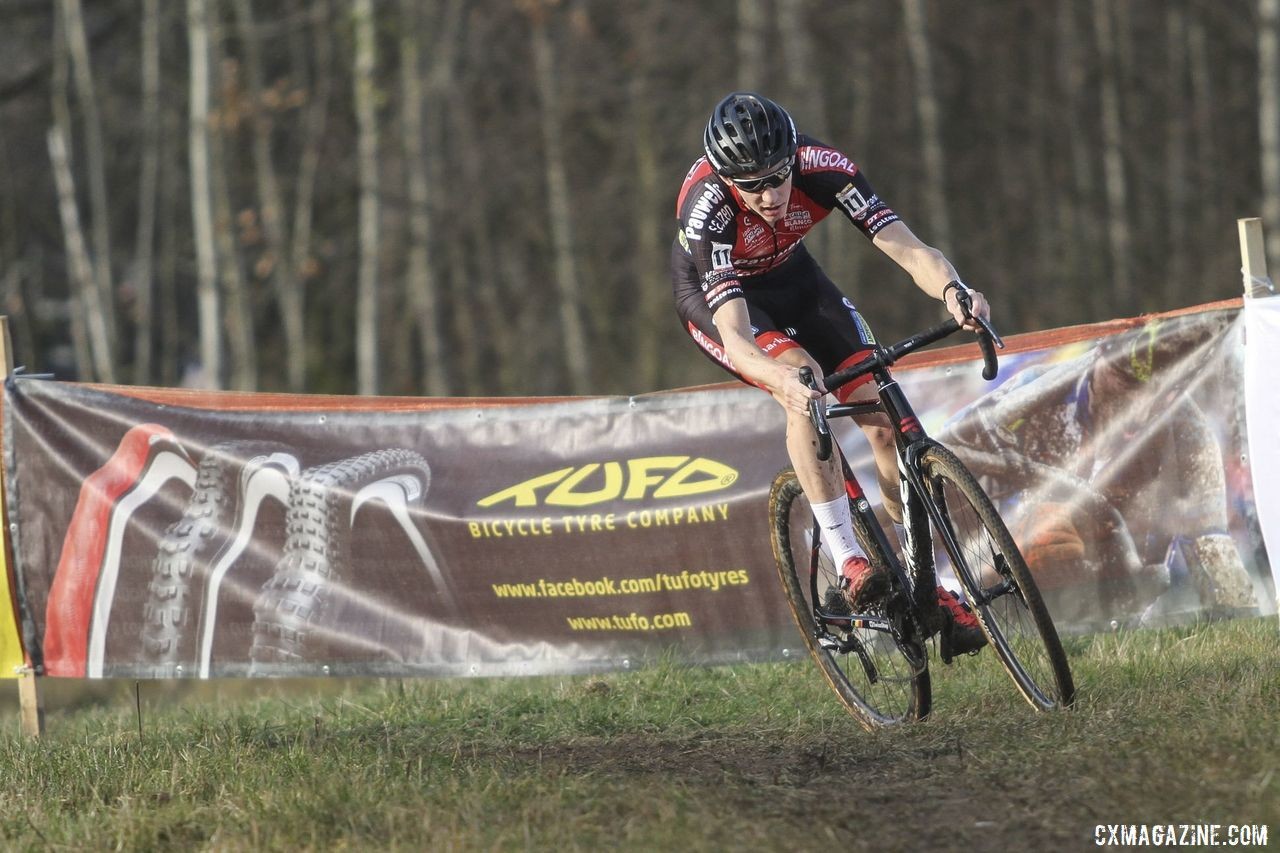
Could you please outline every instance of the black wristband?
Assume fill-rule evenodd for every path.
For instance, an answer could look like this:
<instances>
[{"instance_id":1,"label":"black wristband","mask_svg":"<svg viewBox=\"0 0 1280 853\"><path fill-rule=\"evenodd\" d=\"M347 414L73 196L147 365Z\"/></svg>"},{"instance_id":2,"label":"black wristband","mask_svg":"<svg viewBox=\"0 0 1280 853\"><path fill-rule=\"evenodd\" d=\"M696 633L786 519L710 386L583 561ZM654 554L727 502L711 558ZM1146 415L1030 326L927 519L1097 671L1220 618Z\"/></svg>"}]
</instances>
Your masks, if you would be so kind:
<instances>
[{"instance_id":1,"label":"black wristband","mask_svg":"<svg viewBox=\"0 0 1280 853\"><path fill-rule=\"evenodd\" d=\"M942 292L941 298L945 305L946 296L949 290L954 288L961 292L966 292L970 289L959 280L952 280L945 285Z\"/></svg>"}]
</instances>

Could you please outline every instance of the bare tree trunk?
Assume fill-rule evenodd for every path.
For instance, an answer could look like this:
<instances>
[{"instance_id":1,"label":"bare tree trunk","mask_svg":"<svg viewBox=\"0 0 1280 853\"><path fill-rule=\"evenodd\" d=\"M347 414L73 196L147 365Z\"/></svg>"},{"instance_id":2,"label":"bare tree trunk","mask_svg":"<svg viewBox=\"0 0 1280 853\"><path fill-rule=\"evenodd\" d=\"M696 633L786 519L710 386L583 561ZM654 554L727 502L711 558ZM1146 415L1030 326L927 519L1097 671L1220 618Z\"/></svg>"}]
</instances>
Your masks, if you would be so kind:
<instances>
[{"instance_id":1,"label":"bare tree trunk","mask_svg":"<svg viewBox=\"0 0 1280 853\"><path fill-rule=\"evenodd\" d=\"M417 325L424 390L428 395L439 396L449 393L443 343L443 319L437 281L432 265L430 242L432 234L430 213L428 155L424 140L422 66L418 33L422 30L418 0L401 0L400 45L403 138L408 175L410 240L407 289Z\"/></svg>"},{"instance_id":2,"label":"bare tree trunk","mask_svg":"<svg viewBox=\"0 0 1280 853\"><path fill-rule=\"evenodd\" d=\"M159 245L158 272L156 279L156 300L158 304L159 344L160 361L155 372L161 386L175 386L180 382L184 368L184 349L191 335L182 326L177 295L178 246L180 233L184 237L190 232L184 225L184 212L189 213L186 200L176 189L184 172L178 145L165 145L161 147L160 192ZM162 114L163 138L180 139L183 116L167 112Z\"/></svg>"},{"instance_id":3,"label":"bare tree trunk","mask_svg":"<svg viewBox=\"0 0 1280 853\"><path fill-rule=\"evenodd\" d=\"M1190 232L1188 209L1189 195L1188 191L1187 124L1183 111L1186 73L1187 35L1185 10L1180 4L1172 4L1166 10L1168 72L1166 109L1167 147L1165 163L1166 211L1168 219L1167 236L1170 247L1169 264L1164 278L1163 303L1169 307L1183 303L1182 293L1190 286L1187 253Z\"/></svg>"},{"instance_id":4,"label":"bare tree trunk","mask_svg":"<svg viewBox=\"0 0 1280 853\"><path fill-rule=\"evenodd\" d=\"M851 50L848 57L850 78L853 86L852 103L848 105L849 121L849 154L857 164L861 162L870 137L869 130L873 123L873 101L875 68L871 52L866 50ZM836 254L831 263L832 277L847 292L857 294L863 263L869 256L864 252L843 251ZM850 7L852 26L856 32L863 25L869 24L874 14L870 0L853 0ZM873 174L871 180L876 181Z\"/></svg>"},{"instance_id":5,"label":"bare tree trunk","mask_svg":"<svg viewBox=\"0 0 1280 853\"><path fill-rule=\"evenodd\" d=\"M498 296L497 272L489 262L472 271L468 264L485 243L488 213L478 196L466 208L465 214L457 225L461 232L458 238L447 240L444 247L451 308L448 327L457 340L472 340L472 345L461 347L457 353L455 392L469 395L495 393L493 384L502 392L507 390L506 379L510 366L506 358L488 358L488 350L496 350L511 337L505 331L504 317ZM449 66L434 89L448 98L451 134L446 134L441 127L432 128L437 147L445 156L431 159L428 165L434 186L444 186L447 181L444 157L457 156L466 186L480 186L483 170L476 147L464 141L477 138L470 108ZM448 137L462 141L454 152ZM492 374L496 366L498 381L493 383Z\"/></svg>"},{"instance_id":6,"label":"bare tree trunk","mask_svg":"<svg viewBox=\"0 0 1280 853\"><path fill-rule=\"evenodd\" d=\"M660 9L647 3L636 16L633 30L635 63L627 77L632 113L631 137L635 171L636 197L632 208L635 212L636 249L632 274L637 300L637 322L629 325L634 335L631 349L636 359L633 379L642 391L658 390L663 383L663 368L668 360L670 332L677 330L670 286L664 273L674 227L663 228L669 220L662 215L669 207L671 187L662 187L662 169L658 161L660 131L656 114L653 77Z\"/></svg>"},{"instance_id":7,"label":"bare tree trunk","mask_svg":"<svg viewBox=\"0 0 1280 853\"><path fill-rule=\"evenodd\" d=\"M1108 234L1112 264L1112 298L1096 307L1101 313L1132 312L1137 306L1133 298L1132 277L1130 266L1131 237L1128 217L1127 182L1124 158L1124 136L1121 118L1120 88L1111 0L1094 0L1093 5L1095 31L1101 63L1099 80L1104 153L1103 158L1108 216Z\"/></svg>"},{"instance_id":8,"label":"bare tree trunk","mask_svg":"<svg viewBox=\"0 0 1280 853\"><path fill-rule=\"evenodd\" d=\"M254 170L268 255L263 261L270 269L270 276L279 306L284 342L287 383L291 391L301 391L305 373L305 344L302 311L302 287L292 263L284 214L284 203L271 153L273 122L264 101L264 85L260 43L254 20L251 0L235 0L235 14L244 55L245 75L252 111L253 150Z\"/></svg>"},{"instance_id":9,"label":"bare tree trunk","mask_svg":"<svg viewBox=\"0 0 1280 853\"><path fill-rule=\"evenodd\" d=\"M198 270L197 300L198 299L202 385L206 388L220 388L223 365L217 264L214 231L214 206L211 179L209 124L209 109L211 80L207 1L203 0L187 0L187 17L191 69L189 103L189 151L192 211Z\"/></svg>"},{"instance_id":10,"label":"bare tree trunk","mask_svg":"<svg viewBox=\"0 0 1280 853\"><path fill-rule=\"evenodd\" d=\"M18 218L16 196L9 184L14 173L3 126L0 128L0 311L9 315L14 326L15 360L24 361L16 347L33 347L36 342L33 303L26 291L28 259L29 252L18 247Z\"/></svg>"},{"instance_id":11,"label":"bare tree trunk","mask_svg":"<svg viewBox=\"0 0 1280 853\"><path fill-rule=\"evenodd\" d=\"M1280 0L1260 0L1260 18L1258 36L1259 64L1259 116L1263 187L1262 218L1267 227L1267 258L1269 274L1274 278L1280 277Z\"/></svg>"},{"instance_id":12,"label":"bare tree trunk","mask_svg":"<svg viewBox=\"0 0 1280 853\"><path fill-rule=\"evenodd\" d=\"M355 102L358 126L358 147L360 194L359 232L360 252L357 301L357 335L356 346L358 393L365 395L377 394L379 387L378 352L378 278L380 226L380 198L378 156L379 140L374 76L377 60L373 0L353 0L352 14L355 31Z\"/></svg>"},{"instance_id":13,"label":"bare tree trunk","mask_svg":"<svg viewBox=\"0 0 1280 853\"><path fill-rule=\"evenodd\" d=\"M754 91L759 89L764 78L766 49L765 33L767 25L767 16L764 4L766 0L737 0L737 57L736 76L742 89Z\"/></svg>"},{"instance_id":14,"label":"bare tree trunk","mask_svg":"<svg viewBox=\"0 0 1280 853\"><path fill-rule=\"evenodd\" d=\"M821 94L823 87L817 84L822 75L815 73L811 59L816 53L815 44L807 25L811 21L819 18L811 13L810 0L779 0L776 7L776 27L785 62L783 67L787 108L800 129L829 144L835 143L829 138ZM826 266L839 259L836 253L849 248L848 234L839 234L829 227L814 230L806 239L815 256ZM833 272L840 270L840 266L830 266Z\"/></svg>"},{"instance_id":15,"label":"bare tree trunk","mask_svg":"<svg viewBox=\"0 0 1280 853\"><path fill-rule=\"evenodd\" d=\"M60 0L60 8L65 25L65 34L69 48L78 101L84 116L86 140L86 163L88 167L90 207L92 218L93 260L94 275L109 341L113 351L115 342L114 293L111 270L110 219L108 211L104 140L92 75L88 42L79 0Z\"/></svg>"},{"instance_id":16,"label":"bare tree trunk","mask_svg":"<svg viewBox=\"0 0 1280 853\"><path fill-rule=\"evenodd\" d=\"M136 384L151 384L154 337L153 295L154 287L153 265L156 222L157 189L160 153L160 111L159 106L160 68L160 0L143 0L141 72L142 112L142 149L139 186L138 219L133 271L135 297L134 318L135 326L133 378Z\"/></svg>"},{"instance_id":17,"label":"bare tree trunk","mask_svg":"<svg viewBox=\"0 0 1280 853\"><path fill-rule=\"evenodd\" d=\"M314 190L320 162L321 147L327 122L333 79L332 63L331 18L330 0L314 0L312 8L312 46L310 51L314 64L307 109L304 120L306 135L299 160L298 175L294 196L293 231L290 255L298 286L297 322L301 327L303 342L300 351L290 354L288 368L290 390L304 390L306 386L306 285L312 273L311 242Z\"/></svg>"},{"instance_id":18,"label":"bare tree trunk","mask_svg":"<svg viewBox=\"0 0 1280 853\"><path fill-rule=\"evenodd\" d=\"M1066 122L1063 132L1068 139L1072 179L1070 192L1065 205L1070 214L1067 242L1085 248L1070 255L1073 267L1064 271L1066 279L1087 282L1088 293L1095 294L1094 303L1100 302L1103 286L1101 211L1094 211L1091 206L1098 195L1093 178L1096 158L1089 146L1089 135L1078 130L1086 121L1084 110L1087 62L1075 16L1079 4L1074 0L1061 0L1057 15L1059 46L1057 72L1064 93ZM1096 310L1080 311L1074 319L1079 320L1091 314L1094 319L1107 315L1104 305L1098 304Z\"/></svg>"},{"instance_id":19,"label":"bare tree trunk","mask_svg":"<svg viewBox=\"0 0 1280 853\"><path fill-rule=\"evenodd\" d=\"M107 331L100 300L80 225L74 187L63 128L55 124L48 132L48 147L59 198L59 207L67 248L68 261L76 297L73 301L72 326L78 360L84 359L87 350L88 359L80 362L83 368L92 368L92 376L100 381L115 382L107 337Z\"/></svg>"},{"instance_id":20,"label":"bare tree trunk","mask_svg":"<svg viewBox=\"0 0 1280 853\"><path fill-rule=\"evenodd\" d=\"M46 137L57 194L71 281L68 299L71 330L78 374L82 377L104 381L112 362L105 326L102 322L100 296L80 221L67 140L70 134L69 77L68 46L59 29L55 34L52 88L52 110L54 122ZM61 28L64 20L58 17L55 26Z\"/></svg>"},{"instance_id":21,"label":"bare tree trunk","mask_svg":"<svg viewBox=\"0 0 1280 853\"><path fill-rule=\"evenodd\" d=\"M238 66L227 61L219 19L216 14L209 19L209 32L216 68L222 69L223 77L221 85L223 109L219 111L219 120L211 129L211 178L213 187L215 244L218 255L218 267L225 299L223 320L228 348L231 388L244 391L256 390L257 376L256 338L245 273L235 234L235 206L232 201L229 183L233 165L230 161L226 139L235 132L238 120L233 114L231 105L241 97L237 75Z\"/></svg>"},{"instance_id":22,"label":"bare tree trunk","mask_svg":"<svg viewBox=\"0 0 1280 853\"><path fill-rule=\"evenodd\" d=\"M1192 96L1191 117L1194 143L1193 172L1188 178L1196 189L1196 217L1217 216L1221 208L1218 173L1208 165L1218 162L1219 148L1215 138L1215 93L1213 83L1214 65L1210 54L1209 39L1204 23L1193 15L1188 20L1188 54L1190 69ZM1196 271L1193 276L1195 280L1203 280L1213 274L1215 263L1197 253Z\"/></svg>"},{"instance_id":23,"label":"bare tree trunk","mask_svg":"<svg viewBox=\"0 0 1280 853\"><path fill-rule=\"evenodd\" d=\"M922 137L922 145L926 175L926 186L924 194L929 211L930 234L925 240L949 253L952 249L950 219L947 204L946 180L941 133L940 111L933 83L932 53L929 41L928 24L923 0L904 0L903 7L907 40L917 91L916 104Z\"/></svg>"},{"instance_id":24,"label":"bare tree trunk","mask_svg":"<svg viewBox=\"0 0 1280 853\"><path fill-rule=\"evenodd\" d=\"M536 82L541 108L540 115L549 203L549 215L554 243L556 279L559 292L561 330L564 340L564 352L571 390L575 394L587 394L590 385L588 356L582 306L583 301L576 263L570 200L564 154L563 120L560 112L558 82L550 36L547 30L547 6L537 3L530 15Z\"/></svg>"}]
</instances>

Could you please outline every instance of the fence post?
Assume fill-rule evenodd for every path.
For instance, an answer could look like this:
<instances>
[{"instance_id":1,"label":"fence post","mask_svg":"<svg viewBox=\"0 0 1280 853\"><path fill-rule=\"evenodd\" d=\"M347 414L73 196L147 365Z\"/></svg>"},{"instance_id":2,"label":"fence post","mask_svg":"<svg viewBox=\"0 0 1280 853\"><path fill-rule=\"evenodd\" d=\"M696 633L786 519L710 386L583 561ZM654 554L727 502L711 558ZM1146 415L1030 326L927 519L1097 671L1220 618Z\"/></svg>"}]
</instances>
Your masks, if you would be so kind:
<instances>
[{"instance_id":1,"label":"fence post","mask_svg":"<svg viewBox=\"0 0 1280 853\"><path fill-rule=\"evenodd\" d=\"M1237 219L1239 234L1244 292L1247 297L1261 297L1275 295L1276 289L1268 275L1262 219L1254 217Z\"/></svg>"},{"instance_id":2,"label":"fence post","mask_svg":"<svg viewBox=\"0 0 1280 853\"><path fill-rule=\"evenodd\" d=\"M29 665L22 667L18 675L18 685L21 714L21 730L24 735L38 737L44 733L44 706L38 676ZM2 373L0 378L8 377L12 372L14 365L12 343L7 316L0 316L0 354ZM11 540L6 531L0 530L0 542L4 550L4 571L13 566ZM7 497L7 485L4 481L3 466L0 466L0 508L4 508ZM0 528L8 524L8 516L5 512L0 520ZM5 583L6 588L13 589L11 583Z\"/></svg>"}]
</instances>

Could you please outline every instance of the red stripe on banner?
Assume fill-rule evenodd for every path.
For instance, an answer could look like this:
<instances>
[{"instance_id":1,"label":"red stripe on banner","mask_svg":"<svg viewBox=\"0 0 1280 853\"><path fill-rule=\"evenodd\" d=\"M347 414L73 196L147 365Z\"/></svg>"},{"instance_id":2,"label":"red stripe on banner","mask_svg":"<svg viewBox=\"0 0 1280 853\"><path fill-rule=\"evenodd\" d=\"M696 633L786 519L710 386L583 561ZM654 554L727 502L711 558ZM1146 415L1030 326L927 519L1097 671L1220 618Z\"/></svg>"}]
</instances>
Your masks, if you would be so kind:
<instances>
[{"instance_id":1,"label":"red stripe on banner","mask_svg":"<svg viewBox=\"0 0 1280 853\"><path fill-rule=\"evenodd\" d=\"M112 512L118 500L135 485L144 470L155 438L172 438L170 430L154 424L143 424L130 429L106 464L87 478L83 485L65 537L56 574L51 587L46 613L46 627L43 646L45 675L83 677L86 673L88 642L95 592L101 570Z\"/></svg>"}]
</instances>

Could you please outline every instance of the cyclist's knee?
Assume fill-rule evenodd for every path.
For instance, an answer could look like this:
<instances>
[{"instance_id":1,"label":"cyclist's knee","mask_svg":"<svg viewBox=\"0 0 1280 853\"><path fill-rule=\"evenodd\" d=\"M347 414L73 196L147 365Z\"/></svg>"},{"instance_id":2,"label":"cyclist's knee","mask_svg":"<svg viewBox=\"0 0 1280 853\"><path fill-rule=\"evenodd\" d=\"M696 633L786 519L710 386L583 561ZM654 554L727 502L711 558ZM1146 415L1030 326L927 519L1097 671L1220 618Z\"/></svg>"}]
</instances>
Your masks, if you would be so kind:
<instances>
[{"instance_id":1,"label":"cyclist's knee","mask_svg":"<svg viewBox=\"0 0 1280 853\"><path fill-rule=\"evenodd\" d=\"M882 423L860 421L859 425L869 443L876 449L893 449L895 440L893 431L886 421Z\"/></svg>"}]
</instances>

